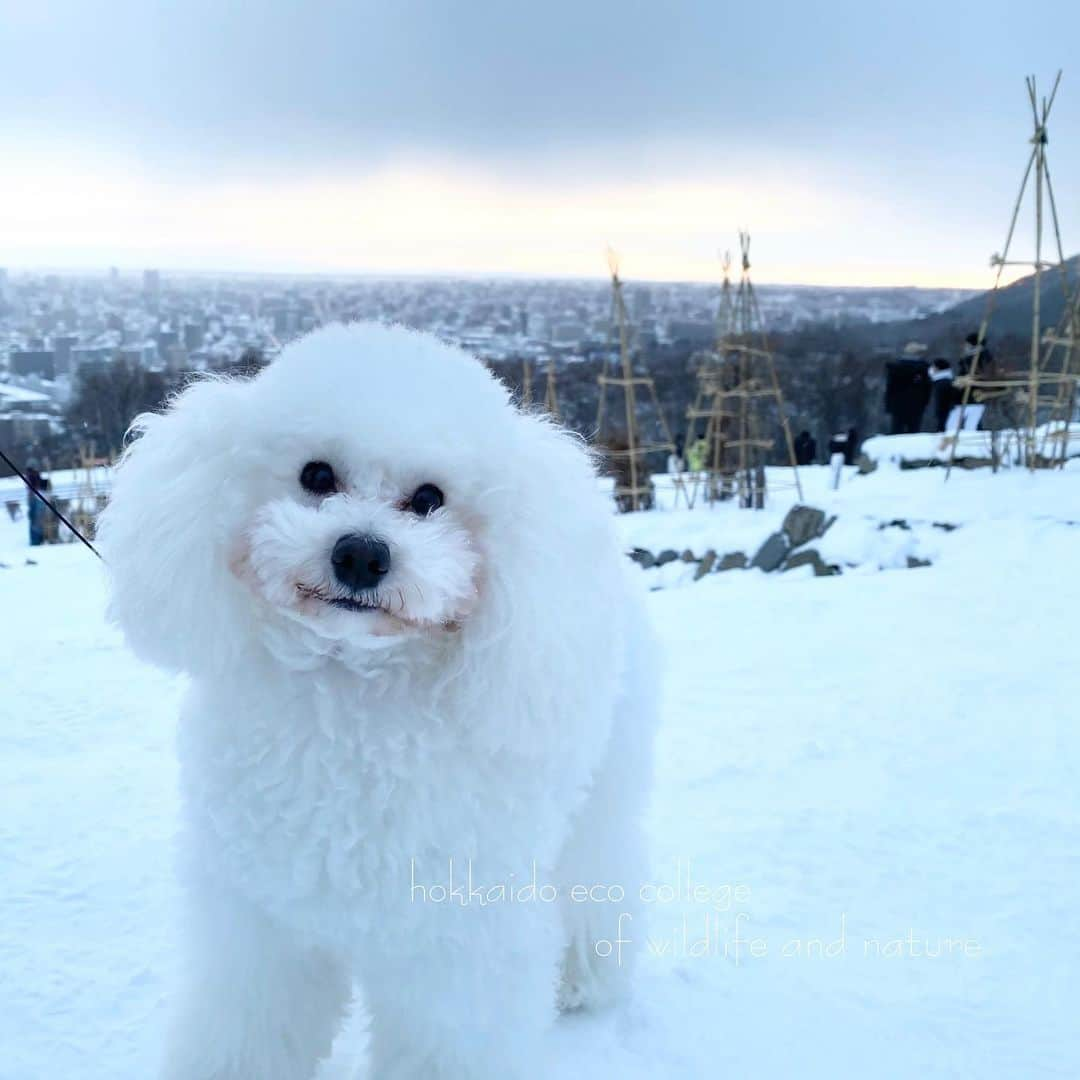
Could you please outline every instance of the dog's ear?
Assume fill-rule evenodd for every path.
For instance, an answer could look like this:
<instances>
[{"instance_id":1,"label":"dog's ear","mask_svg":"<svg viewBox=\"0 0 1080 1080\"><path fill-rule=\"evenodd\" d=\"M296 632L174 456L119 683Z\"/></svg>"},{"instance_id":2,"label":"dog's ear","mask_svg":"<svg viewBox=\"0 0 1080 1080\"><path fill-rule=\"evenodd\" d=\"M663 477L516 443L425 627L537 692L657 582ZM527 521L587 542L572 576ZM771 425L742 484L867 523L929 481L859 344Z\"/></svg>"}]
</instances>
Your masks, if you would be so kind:
<instances>
[{"instance_id":1,"label":"dog's ear","mask_svg":"<svg viewBox=\"0 0 1080 1080\"><path fill-rule=\"evenodd\" d=\"M142 658L173 671L195 671L227 658L233 621L240 617L236 581L229 569L227 511L231 503L230 484L236 485L241 459L243 410L238 407L251 385L219 378L197 381L172 400L166 412L139 416L130 430L133 439L115 471L109 502L99 519L97 535L111 585L109 616L121 626L132 649Z\"/></svg>"},{"instance_id":2,"label":"dog's ear","mask_svg":"<svg viewBox=\"0 0 1080 1080\"><path fill-rule=\"evenodd\" d=\"M582 717L577 742L596 740L601 746L608 736L610 721L598 703L613 699L619 672L624 595L623 558L616 543L610 500L599 491L593 456L579 438L545 418L523 414L516 419L516 433L500 460L513 488L513 497L500 499L500 506L512 505L512 512L493 513L484 526L485 566L479 609L468 621L463 646L469 653L470 680L479 697L497 707L476 705L476 717L491 717L491 728L482 734L494 744L513 747L516 752L555 752L556 727L566 715Z\"/></svg>"}]
</instances>

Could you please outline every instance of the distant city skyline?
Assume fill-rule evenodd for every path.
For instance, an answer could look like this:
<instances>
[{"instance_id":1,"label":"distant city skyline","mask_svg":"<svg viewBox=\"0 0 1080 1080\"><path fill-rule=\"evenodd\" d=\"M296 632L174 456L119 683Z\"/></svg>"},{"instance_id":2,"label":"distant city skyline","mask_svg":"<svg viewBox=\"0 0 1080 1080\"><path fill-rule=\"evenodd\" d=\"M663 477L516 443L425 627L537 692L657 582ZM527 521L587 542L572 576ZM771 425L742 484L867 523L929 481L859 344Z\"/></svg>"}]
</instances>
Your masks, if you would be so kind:
<instances>
[{"instance_id":1,"label":"distant city skyline","mask_svg":"<svg viewBox=\"0 0 1080 1080\"><path fill-rule=\"evenodd\" d=\"M500 370L512 385L553 362L562 374L561 416L585 435L596 416L596 367L612 357L611 288L607 281L524 279L505 276L470 278L240 275L235 276L144 270L9 273L0 267L0 446L47 447L62 460L70 460L80 438L91 437L118 451L129 418L91 408L74 429L65 413L92 375L125 380L136 368L159 377L160 388L194 371L234 371L275 356L287 342L334 320L400 323L458 345ZM876 325L887 340L895 320L912 320L946 310L967 297L963 291L893 288L852 290L822 287L773 287L765 284L755 291L763 326L772 334L793 333L814 325L834 336L842 328L865 335ZM633 324L632 339L644 362L675 375L674 384L686 388L693 355L716 344L719 289L714 285L631 282L624 293ZM676 415L684 414L689 401L672 402Z\"/></svg>"},{"instance_id":2,"label":"distant city skyline","mask_svg":"<svg viewBox=\"0 0 1080 1080\"><path fill-rule=\"evenodd\" d=\"M917 0L899 12L843 0L809 8L785 1L748 11L686 0L669 5L553 0L541 14L481 1L453 8L422 2L295 5L267 0L256 18L196 0L175 10L118 0L107 11L51 0L32 5L0 0L7 44L0 139L0 266L34 269L158 268L178 272L484 275L603 278L607 245L618 251L627 280L714 282L721 278L719 251L736 248L736 229L750 228L755 281L780 284L986 288L993 282L988 257L1000 249L1026 158L1031 122L1022 77L1032 71L1046 92L1059 65L1066 71L1051 121L1049 150L1067 255L1080 250L1080 68L1069 69L1072 42L1080 39L1080 4L1051 0L1035 19L1004 0L969 9ZM1018 254L1030 254L1030 224L1022 221Z\"/></svg>"}]
</instances>

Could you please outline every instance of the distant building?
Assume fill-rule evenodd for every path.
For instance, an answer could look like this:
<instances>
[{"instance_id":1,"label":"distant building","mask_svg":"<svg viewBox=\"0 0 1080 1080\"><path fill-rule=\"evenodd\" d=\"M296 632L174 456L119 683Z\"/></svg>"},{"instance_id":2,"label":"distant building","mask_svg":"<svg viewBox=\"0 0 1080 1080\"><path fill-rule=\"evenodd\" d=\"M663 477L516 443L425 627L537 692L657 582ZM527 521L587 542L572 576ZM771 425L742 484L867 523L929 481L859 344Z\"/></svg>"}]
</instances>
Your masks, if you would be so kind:
<instances>
[{"instance_id":1,"label":"distant building","mask_svg":"<svg viewBox=\"0 0 1080 1080\"><path fill-rule=\"evenodd\" d=\"M274 333L279 337L291 337L296 335L300 328L300 312L291 308L279 308L274 310L273 317Z\"/></svg>"},{"instance_id":2,"label":"distant building","mask_svg":"<svg viewBox=\"0 0 1080 1080\"><path fill-rule=\"evenodd\" d=\"M170 349L179 344L179 335L177 331L167 330L160 330L155 334L155 339L159 358L165 359Z\"/></svg>"},{"instance_id":3,"label":"distant building","mask_svg":"<svg viewBox=\"0 0 1080 1080\"><path fill-rule=\"evenodd\" d=\"M146 296L156 299L160 294L161 279L159 270L154 269L148 269L143 271L143 291Z\"/></svg>"},{"instance_id":4,"label":"distant building","mask_svg":"<svg viewBox=\"0 0 1080 1080\"><path fill-rule=\"evenodd\" d=\"M172 373L176 373L190 370L192 366L188 351L182 345L176 344L169 347L159 354L159 360L164 369Z\"/></svg>"},{"instance_id":5,"label":"distant building","mask_svg":"<svg viewBox=\"0 0 1080 1080\"><path fill-rule=\"evenodd\" d=\"M71 357L72 373L76 372L85 365L94 366L101 366L111 361L115 350L111 347L105 346L74 346L71 350Z\"/></svg>"},{"instance_id":6,"label":"distant building","mask_svg":"<svg viewBox=\"0 0 1080 1080\"><path fill-rule=\"evenodd\" d=\"M141 367L148 367L152 365L158 352L155 346L149 343L137 343L123 346L115 351L115 358L134 366Z\"/></svg>"},{"instance_id":7,"label":"distant building","mask_svg":"<svg viewBox=\"0 0 1080 1080\"><path fill-rule=\"evenodd\" d=\"M52 340L55 371L57 375L71 374L73 368L72 350L77 346L79 339L77 335L55 335Z\"/></svg>"},{"instance_id":8,"label":"distant building","mask_svg":"<svg viewBox=\"0 0 1080 1080\"><path fill-rule=\"evenodd\" d=\"M581 341L585 334L585 326L580 322L568 320L554 322L551 328L551 341L555 344L573 344Z\"/></svg>"},{"instance_id":9,"label":"distant building","mask_svg":"<svg viewBox=\"0 0 1080 1080\"><path fill-rule=\"evenodd\" d=\"M547 316L539 312L529 312L526 328L526 332L528 336L541 341L549 340L551 329L551 325Z\"/></svg>"},{"instance_id":10,"label":"distant building","mask_svg":"<svg viewBox=\"0 0 1080 1080\"><path fill-rule=\"evenodd\" d=\"M185 349L190 352L196 351L203 345L205 334L203 326L198 323L189 322L184 325L183 334L183 344Z\"/></svg>"},{"instance_id":11,"label":"distant building","mask_svg":"<svg viewBox=\"0 0 1080 1080\"><path fill-rule=\"evenodd\" d=\"M639 349L647 355L652 355L657 348L659 343L658 336L654 325L649 324L644 327L639 329L636 336Z\"/></svg>"},{"instance_id":12,"label":"distant building","mask_svg":"<svg viewBox=\"0 0 1080 1080\"><path fill-rule=\"evenodd\" d=\"M5 382L0 382L0 413L26 413L42 411L51 405L51 399L49 395L38 390Z\"/></svg>"},{"instance_id":13,"label":"distant building","mask_svg":"<svg viewBox=\"0 0 1080 1080\"><path fill-rule=\"evenodd\" d=\"M14 374L23 376L32 375L37 375L45 379L53 380L56 374L55 355L52 350L38 349L26 350L11 350L9 362L10 369Z\"/></svg>"},{"instance_id":14,"label":"distant building","mask_svg":"<svg viewBox=\"0 0 1080 1080\"><path fill-rule=\"evenodd\" d=\"M715 342L716 328L713 321L681 319L672 319L668 325L668 337L672 342L685 341L693 348L707 347Z\"/></svg>"},{"instance_id":15,"label":"distant building","mask_svg":"<svg viewBox=\"0 0 1080 1080\"><path fill-rule=\"evenodd\" d=\"M0 445L9 445L36 441L46 437L54 431L59 421L56 411L56 406L48 394L26 387L0 382Z\"/></svg>"},{"instance_id":16,"label":"distant building","mask_svg":"<svg viewBox=\"0 0 1080 1080\"><path fill-rule=\"evenodd\" d=\"M651 314L653 309L652 291L646 286L636 285L627 289L631 315L636 321Z\"/></svg>"},{"instance_id":17,"label":"distant building","mask_svg":"<svg viewBox=\"0 0 1080 1080\"><path fill-rule=\"evenodd\" d=\"M34 442L47 438L58 426L59 422L56 417L45 413L20 412L16 413L0 414L0 443L9 446Z\"/></svg>"}]
</instances>

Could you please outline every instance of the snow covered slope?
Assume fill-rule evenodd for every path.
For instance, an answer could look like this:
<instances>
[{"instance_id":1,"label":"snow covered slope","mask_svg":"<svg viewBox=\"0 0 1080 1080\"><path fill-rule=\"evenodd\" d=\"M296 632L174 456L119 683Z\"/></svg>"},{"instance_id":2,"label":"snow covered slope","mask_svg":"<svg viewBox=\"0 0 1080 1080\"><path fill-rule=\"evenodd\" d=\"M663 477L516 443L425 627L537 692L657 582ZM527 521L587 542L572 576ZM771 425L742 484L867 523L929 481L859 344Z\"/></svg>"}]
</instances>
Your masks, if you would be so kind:
<instances>
[{"instance_id":1,"label":"snow covered slope","mask_svg":"<svg viewBox=\"0 0 1080 1080\"><path fill-rule=\"evenodd\" d=\"M1056 475L960 475L945 489L939 473L884 470L847 480L834 496L814 473L809 500L850 519L890 517L961 524L941 537L933 567L820 578L729 572L649 596L669 669L651 818L655 882L649 948L634 1003L612 1014L564 1018L556 1033L559 1078L613 1078L1072 1077L1080 1074L1080 1032L1074 1019L1080 966L1080 738L1075 642L1080 596L1080 469ZM0 1076L7 1080L140 1080L153 1075L175 954L175 897L169 846L175 828L174 713L180 685L134 662L103 619L100 568L78 545L35 551L28 566L20 527L0 529L0 644L4 658L0 694ZM739 530L765 530L778 505L759 520L722 509L634 515L620 521L629 543L647 534L658 545L725 548ZM359 1008L322 1080L351 1078L364 1053L363 1015Z\"/></svg>"}]
</instances>

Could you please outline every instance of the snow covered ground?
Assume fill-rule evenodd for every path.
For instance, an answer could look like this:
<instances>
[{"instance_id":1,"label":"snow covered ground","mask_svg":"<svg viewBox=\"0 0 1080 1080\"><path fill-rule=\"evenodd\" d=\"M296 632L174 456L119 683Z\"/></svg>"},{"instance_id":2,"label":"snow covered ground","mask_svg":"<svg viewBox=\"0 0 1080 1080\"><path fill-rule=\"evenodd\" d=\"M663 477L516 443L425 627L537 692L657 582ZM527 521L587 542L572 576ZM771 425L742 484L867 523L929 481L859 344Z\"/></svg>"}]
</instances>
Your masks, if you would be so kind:
<instances>
[{"instance_id":1,"label":"snow covered ground","mask_svg":"<svg viewBox=\"0 0 1080 1080\"><path fill-rule=\"evenodd\" d=\"M953 458L953 442L957 444L955 457L958 462L968 458L989 461L993 455L993 434L984 430L965 430L948 435L931 433L879 436L867 439L860 448L860 453L874 462L883 461L894 463L935 461L944 464ZM1054 460L1080 456L1080 424L1056 422L1037 426L1035 433L1035 450L1041 456ZM1014 430L997 432L999 452L1003 468L1023 461L1022 448L1023 434Z\"/></svg>"},{"instance_id":2,"label":"snow covered ground","mask_svg":"<svg viewBox=\"0 0 1080 1080\"><path fill-rule=\"evenodd\" d=\"M940 470L904 473L884 467L829 492L826 469L804 471L807 501L835 513L856 544L893 519L926 524L934 566L878 573L877 547L855 572L829 578L732 572L650 594L668 671L651 829L656 881L684 895L657 897L636 1000L614 1014L565 1018L555 1033L560 1078L1023 1077L1080 1075L1080 734L1075 641L1080 599L1080 468L1050 475L959 473L945 487ZM103 619L100 568L78 544L35 551L28 566L21 522L0 524L3 675L0 685L0 1076L7 1080L123 1080L153 1076L175 956L175 896L168 849L175 829L174 716L180 684L134 662ZM632 515L620 520L628 545L739 549L776 527L790 499L758 515L723 507ZM363 1017L359 1009L321 1080L351 1078L364 1053Z\"/></svg>"}]
</instances>

